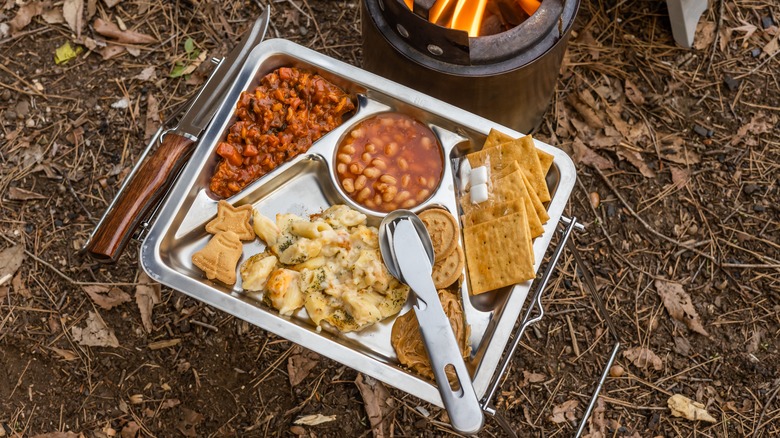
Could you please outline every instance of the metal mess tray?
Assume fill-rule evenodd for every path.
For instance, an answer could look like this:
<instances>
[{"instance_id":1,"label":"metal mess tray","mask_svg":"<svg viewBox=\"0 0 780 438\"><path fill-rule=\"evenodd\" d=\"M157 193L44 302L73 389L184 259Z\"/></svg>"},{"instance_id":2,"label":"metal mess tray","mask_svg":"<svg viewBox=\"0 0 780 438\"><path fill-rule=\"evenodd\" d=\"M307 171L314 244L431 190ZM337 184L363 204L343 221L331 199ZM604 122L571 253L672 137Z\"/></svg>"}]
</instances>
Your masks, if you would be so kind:
<instances>
[{"instance_id":1,"label":"metal mess tray","mask_svg":"<svg viewBox=\"0 0 780 438\"><path fill-rule=\"evenodd\" d=\"M517 132L413 90L285 40L267 40L256 47L250 55L193 155L160 207L140 247L140 263L152 279L413 395L439 406L442 402L434 383L418 377L399 364L390 342L394 316L359 332L343 333L325 328L318 331L303 309L288 318L262 303L259 296L242 290L240 281L232 288L207 280L202 272L191 263L192 254L203 247L210 237L203 226L216 215L217 201L209 193L208 184L218 159L214 151L234 119L234 110L241 91L255 87L264 75L281 66L292 66L316 72L354 96L357 109L342 125L315 142L311 148L248 186L227 201L235 205L251 204L269 218L285 211L304 216L319 212L333 204L345 204L368 215L370 225L377 226L385 214L365 209L346 196L337 181L334 168L335 152L342 137L358 122L381 112L394 111L409 115L431 127L443 147L445 166L442 182L430 198L412 210L419 211L432 206L445 207L460 221L455 187L458 162L465 154L480 149L491 127L519 138ZM464 280L461 293L466 320L471 326L472 357L467 361L477 396L481 398L495 390L497 368L532 286L532 281L476 296L469 295L468 282ZM535 267L538 271L574 185L576 176L574 164L563 151L536 140L536 147L554 156L553 166L546 178L552 197L548 207L550 218L544 228L544 234L534 241ZM241 262L265 248L259 240L245 244Z\"/></svg>"}]
</instances>

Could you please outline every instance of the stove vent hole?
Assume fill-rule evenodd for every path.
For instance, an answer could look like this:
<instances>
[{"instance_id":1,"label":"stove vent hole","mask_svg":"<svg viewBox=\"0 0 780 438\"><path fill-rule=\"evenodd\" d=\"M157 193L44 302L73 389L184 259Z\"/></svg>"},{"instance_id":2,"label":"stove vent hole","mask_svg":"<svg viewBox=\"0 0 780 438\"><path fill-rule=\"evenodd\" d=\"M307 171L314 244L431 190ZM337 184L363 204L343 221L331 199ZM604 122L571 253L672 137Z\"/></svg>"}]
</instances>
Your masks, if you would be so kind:
<instances>
[{"instance_id":1,"label":"stove vent hole","mask_svg":"<svg viewBox=\"0 0 780 438\"><path fill-rule=\"evenodd\" d=\"M409 38L409 33L405 27L400 24L397 25L397 30L400 35L405 38Z\"/></svg>"}]
</instances>

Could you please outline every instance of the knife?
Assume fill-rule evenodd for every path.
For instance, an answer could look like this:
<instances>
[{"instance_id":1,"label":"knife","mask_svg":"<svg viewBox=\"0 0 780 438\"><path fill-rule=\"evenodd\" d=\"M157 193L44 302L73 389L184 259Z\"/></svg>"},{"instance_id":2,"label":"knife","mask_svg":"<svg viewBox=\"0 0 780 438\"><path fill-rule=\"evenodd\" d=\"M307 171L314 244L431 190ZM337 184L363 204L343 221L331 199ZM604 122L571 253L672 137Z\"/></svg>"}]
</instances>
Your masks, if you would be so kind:
<instances>
[{"instance_id":1,"label":"knife","mask_svg":"<svg viewBox=\"0 0 780 438\"><path fill-rule=\"evenodd\" d=\"M163 196L179 171L189 158L203 131L210 122L227 90L231 86L247 57L254 47L263 40L269 24L270 8L266 8L261 15L230 54L221 60L190 106L179 121L176 127L162 134L160 145L136 168L106 211L82 250L98 261L112 263L118 259L141 220L147 215Z\"/></svg>"},{"instance_id":2,"label":"knife","mask_svg":"<svg viewBox=\"0 0 780 438\"><path fill-rule=\"evenodd\" d=\"M475 434L483 427L484 416L472 384L471 378L466 367L453 331L439 299L437 291L432 279L432 266L422 242L410 219L398 221L392 236L392 243L401 277L417 296L417 301L413 307L441 397L450 418L451 424L457 431L468 434ZM459 387L453 388L448 379L445 368L452 366L458 378Z\"/></svg>"}]
</instances>

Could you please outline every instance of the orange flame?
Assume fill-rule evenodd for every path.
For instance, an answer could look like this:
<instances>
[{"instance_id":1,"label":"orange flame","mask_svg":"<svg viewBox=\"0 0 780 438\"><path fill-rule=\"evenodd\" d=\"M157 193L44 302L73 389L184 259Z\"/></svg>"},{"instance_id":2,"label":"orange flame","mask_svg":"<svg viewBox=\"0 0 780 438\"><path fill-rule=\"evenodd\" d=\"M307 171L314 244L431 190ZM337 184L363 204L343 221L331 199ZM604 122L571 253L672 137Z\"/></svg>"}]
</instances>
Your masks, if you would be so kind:
<instances>
[{"instance_id":1,"label":"orange flame","mask_svg":"<svg viewBox=\"0 0 780 438\"><path fill-rule=\"evenodd\" d=\"M518 0L518 2L523 11L530 16L534 14L540 5L540 1L536 0Z\"/></svg>"},{"instance_id":2,"label":"orange flame","mask_svg":"<svg viewBox=\"0 0 780 438\"><path fill-rule=\"evenodd\" d=\"M479 36L483 18L489 0L437 0L429 11L429 21L437 25L467 32L470 37L474 37ZM514 0L519 7L529 16L533 15L537 10L541 4L541 0ZM404 4L411 10L413 10L414 4L414 0L403 0Z\"/></svg>"},{"instance_id":3,"label":"orange flame","mask_svg":"<svg viewBox=\"0 0 780 438\"><path fill-rule=\"evenodd\" d=\"M459 0L457 4L449 27L455 29L466 31L470 37L474 37L478 36L487 1L488 0Z\"/></svg>"}]
</instances>

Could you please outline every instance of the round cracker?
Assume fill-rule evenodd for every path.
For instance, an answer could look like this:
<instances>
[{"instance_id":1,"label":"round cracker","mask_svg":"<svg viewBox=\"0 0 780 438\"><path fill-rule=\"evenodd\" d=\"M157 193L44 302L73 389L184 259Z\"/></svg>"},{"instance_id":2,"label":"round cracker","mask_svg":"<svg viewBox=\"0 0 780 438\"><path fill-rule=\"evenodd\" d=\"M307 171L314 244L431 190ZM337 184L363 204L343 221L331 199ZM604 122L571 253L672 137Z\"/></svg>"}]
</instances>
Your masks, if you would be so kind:
<instances>
[{"instance_id":1,"label":"round cracker","mask_svg":"<svg viewBox=\"0 0 780 438\"><path fill-rule=\"evenodd\" d=\"M437 289L442 289L447 287L454 283L460 276L463 270L465 261L465 257L460 245L456 245L455 250L448 256L440 262L436 262L433 267L432 276L434 283Z\"/></svg>"},{"instance_id":2,"label":"round cracker","mask_svg":"<svg viewBox=\"0 0 780 438\"><path fill-rule=\"evenodd\" d=\"M436 262L444 260L454 252L458 242L458 226L456 220L450 213L443 209L439 208L433 208L421 212L419 216L429 233L433 245Z\"/></svg>"}]
</instances>

